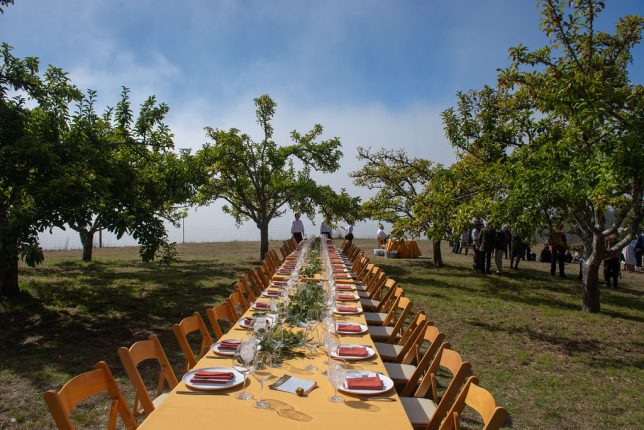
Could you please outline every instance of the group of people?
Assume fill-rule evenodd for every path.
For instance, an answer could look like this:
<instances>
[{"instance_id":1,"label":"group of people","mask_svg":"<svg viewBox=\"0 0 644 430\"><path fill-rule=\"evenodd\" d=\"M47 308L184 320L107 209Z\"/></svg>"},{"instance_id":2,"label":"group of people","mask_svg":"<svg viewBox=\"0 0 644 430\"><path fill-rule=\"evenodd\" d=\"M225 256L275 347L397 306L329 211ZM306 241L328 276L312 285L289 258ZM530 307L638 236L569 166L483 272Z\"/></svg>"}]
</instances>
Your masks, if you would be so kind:
<instances>
[{"instance_id":1,"label":"group of people","mask_svg":"<svg viewBox=\"0 0 644 430\"><path fill-rule=\"evenodd\" d=\"M481 220L475 220L471 229L464 230L461 234L459 240L455 241L453 252L460 254L462 250L466 256L471 248L473 251L473 268L487 274L491 274L491 263L493 254L496 268L495 273L502 274L503 270L503 258L510 258L510 268L518 269L520 259L526 259L526 251L530 252L523 240L517 235L513 235L508 225L503 225L499 230L491 221L485 226Z\"/></svg>"},{"instance_id":2,"label":"group of people","mask_svg":"<svg viewBox=\"0 0 644 430\"><path fill-rule=\"evenodd\" d=\"M291 223L291 235L298 243L302 241L304 237L304 225L301 219L301 213L297 212L294 219ZM332 233L333 229L329 220L326 219L320 223L320 236L325 236L332 239ZM354 224L352 221L348 221L347 225L343 227L345 231L345 236L343 237L351 243L354 237L353 232Z\"/></svg>"}]
</instances>

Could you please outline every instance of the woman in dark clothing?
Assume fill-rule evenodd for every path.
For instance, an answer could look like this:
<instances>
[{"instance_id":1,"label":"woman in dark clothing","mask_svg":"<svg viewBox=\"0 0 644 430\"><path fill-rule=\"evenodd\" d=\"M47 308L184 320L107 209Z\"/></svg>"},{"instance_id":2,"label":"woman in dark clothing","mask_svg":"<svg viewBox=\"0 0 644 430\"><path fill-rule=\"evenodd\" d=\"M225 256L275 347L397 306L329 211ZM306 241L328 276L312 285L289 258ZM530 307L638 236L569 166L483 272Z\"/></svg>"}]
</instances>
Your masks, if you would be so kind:
<instances>
[{"instance_id":1,"label":"woman in dark clothing","mask_svg":"<svg viewBox=\"0 0 644 430\"><path fill-rule=\"evenodd\" d=\"M518 269L518 265L521 258L524 256L525 252L524 245L520 237L516 233L512 236L511 247L511 255L510 268Z\"/></svg>"}]
</instances>

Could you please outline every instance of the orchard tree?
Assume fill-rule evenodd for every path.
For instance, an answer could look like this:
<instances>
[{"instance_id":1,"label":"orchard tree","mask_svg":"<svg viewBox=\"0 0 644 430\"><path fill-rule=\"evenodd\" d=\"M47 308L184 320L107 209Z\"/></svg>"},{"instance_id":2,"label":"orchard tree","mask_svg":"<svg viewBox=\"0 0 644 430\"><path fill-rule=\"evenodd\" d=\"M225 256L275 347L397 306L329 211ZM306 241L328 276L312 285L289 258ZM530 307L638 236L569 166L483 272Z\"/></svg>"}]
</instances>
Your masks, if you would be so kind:
<instances>
[{"instance_id":1,"label":"orchard tree","mask_svg":"<svg viewBox=\"0 0 644 430\"><path fill-rule=\"evenodd\" d=\"M38 243L38 234L46 229L64 225L66 218L72 215L76 204L72 189L67 185L76 178L83 161L79 156L80 151L77 146L63 144L62 139L68 128L68 107L71 101L81 99L81 93L69 81L68 77L61 69L50 66L43 75L39 75L39 61L32 57L21 59L13 56L9 45L3 44L0 53L1 60L0 69L0 296L14 296L19 293L18 264L20 257L32 266L42 261L43 253ZM33 103L33 107L27 106L27 98Z\"/></svg>"},{"instance_id":2,"label":"orchard tree","mask_svg":"<svg viewBox=\"0 0 644 430\"><path fill-rule=\"evenodd\" d=\"M358 147L358 160L365 162L362 168L350 174L356 185L377 191L375 195L363 204L363 211L367 217L392 223L392 236L399 238L416 238L424 233L433 240L434 262L436 267L442 266L442 258L440 250L440 243L445 233L444 224L431 217L420 215L415 207L422 190L432 181L436 171L442 169L442 165L435 165L430 161L420 158L410 158L404 150L391 150L383 149L374 152L369 148Z\"/></svg>"},{"instance_id":3,"label":"orchard tree","mask_svg":"<svg viewBox=\"0 0 644 430\"><path fill-rule=\"evenodd\" d=\"M175 207L184 203L192 197L198 179L199 171L195 169L188 151L182 151L179 155L173 152L173 136L163 121L169 109L167 105L157 103L154 96L150 97L142 104L138 118L134 118L127 88L123 88L121 98L114 109L108 108L104 115L100 116L94 111L95 92L89 91L87 96L79 103L77 111L73 117L67 139L71 143L80 147L86 161L83 174L79 176L73 185L79 205L74 217L68 221L68 226L79 233L83 247L83 261L90 261L92 256L94 234L100 230L110 231L119 238L126 233L131 235L141 244L140 253L144 261L153 260L160 250L166 258L174 253L174 244L168 243L164 219L176 225L184 213Z\"/></svg>"},{"instance_id":4,"label":"orchard tree","mask_svg":"<svg viewBox=\"0 0 644 430\"><path fill-rule=\"evenodd\" d=\"M626 246L639 230L642 218L642 180L644 173L644 88L628 79L628 66L632 60L631 49L640 42L644 21L643 17L629 16L618 20L614 34L599 31L595 24L605 4L596 0L565 1L561 0L546 0L538 2L543 9L541 27L550 39L549 46L531 52L523 45L510 49L511 65L499 72L497 90L491 92L490 105L470 97L459 115L446 111L448 135L455 146L476 154L480 149L489 157L484 160L492 176L507 181L501 203L509 214L523 213L524 219L543 220L553 214L572 221L584 244L582 307L587 312L600 312L599 268L606 251L606 239L624 227L626 232L611 249L618 250ZM474 117L487 120L488 127L472 129L454 120ZM609 211L615 214L609 219L605 216Z\"/></svg>"},{"instance_id":5,"label":"orchard tree","mask_svg":"<svg viewBox=\"0 0 644 430\"><path fill-rule=\"evenodd\" d=\"M317 142L324 129L317 123L306 135L293 130L290 134L293 144L280 146L273 139L272 119L275 114L276 104L269 95L263 95L255 99L257 122L264 134L260 142L253 141L249 135L241 133L239 129L221 130L206 126L206 134L213 142L204 146L196 155L197 161L209 175L208 182L200 189L200 202L204 204L219 199L226 200L224 211L233 216L238 225L250 218L261 232L260 260L268 250L268 231L270 222L285 213L287 207L306 214L312 219L316 207L325 195L320 192L319 186L310 176L312 170L328 173L337 171L342 154L340 141L337 137ZM295 166L301 164L301 169Z\"/></svg>"}]
</instances>

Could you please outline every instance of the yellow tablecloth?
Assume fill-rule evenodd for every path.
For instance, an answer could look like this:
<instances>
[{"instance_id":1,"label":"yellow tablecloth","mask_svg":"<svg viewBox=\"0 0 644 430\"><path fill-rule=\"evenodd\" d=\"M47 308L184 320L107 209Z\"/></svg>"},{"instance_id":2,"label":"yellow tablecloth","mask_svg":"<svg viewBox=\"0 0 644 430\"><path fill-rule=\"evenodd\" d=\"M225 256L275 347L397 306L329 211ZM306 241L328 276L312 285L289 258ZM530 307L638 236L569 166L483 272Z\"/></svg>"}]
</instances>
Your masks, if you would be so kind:
<instances>
[{"instance_id":1,"label":"yellow tablecloth","mask_svg":"<svg viewBox=\"0 0 644 430\"><path fill-rule=\"evenodd\" d=\"M303 358L286 361L281 368L274 369L274 376L279 377L287 373L304 379L316 381L319 386L306 397L299 397L295 395L265 388L263 396L275 405L270 409L259 409L252 407L260 394L260 385L250 376L247 389L256 399L243 401L234 397L241 391L241 386L228 390L228 396L209 395L180 395L173 391L188 389L182 381L145 420L139 428L143 430L156 429L184 429L197 430L214 428L223 430L232 429L330 429L335 430L348 429L401 430L413 429L401 403L394 391L383 394L396 398L395 402L374 400L362 401L351 395L343 395L346 401L342 403L332 403L327 399L334 391L326 376L319 371L327 368L325 355L321 352L314 356L313 363L321 370L305 371L309 360ZM215 353L210 352L197 363L196 368L232 366L232 359L208 359ZM349 368L385 372L384 364L377 355L375 359L355 363ZM340 342L374 346L369 334L341 336ZM222 338L229 339L248 337L252 334L237 325ZM366 323L362 315L344 316L338 320ZM245 316L253 314L250 309Z\"/></svg>"}]
</instances>

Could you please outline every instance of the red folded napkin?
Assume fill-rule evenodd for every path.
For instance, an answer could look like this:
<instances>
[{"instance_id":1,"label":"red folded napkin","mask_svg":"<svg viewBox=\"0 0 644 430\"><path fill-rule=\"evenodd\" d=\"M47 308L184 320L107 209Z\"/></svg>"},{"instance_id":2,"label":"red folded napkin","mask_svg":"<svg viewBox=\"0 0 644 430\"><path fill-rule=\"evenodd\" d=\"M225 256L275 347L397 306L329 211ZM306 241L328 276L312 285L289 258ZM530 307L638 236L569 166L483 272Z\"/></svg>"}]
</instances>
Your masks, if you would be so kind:
<instances>
[{"instance_id":1,"label":"red folded napkin","mask_svg":"<svg viewBox=\"0 0 644 430\"><path fill-rule=\"evenodd\" d=\"M355 390L383 390L383 385L382 381L377 375L372 377L367 377L347 378L346 380L347 388Z\"/></svg>"},{"instance_id":2,"label":"red folded napkin","mask_svg":"<svg viewBox=\"0 0 644 430\"><path fill-rule=\"evenodd\" d=\"M334 273L334 278L349 278L350 276L349 274L345 273Z\"/></svg>"},{"instance_id":3,"label":"red folded napkin","mask_svg":"<svg viewBox=\"0 0 644 430\"><path fill-rule=\"evenodd\" d=\"M350 300L355 299L355 295L351 294L338 294L337 297L339 299Z\"/></svg>"},{"instance_id":4,"label":"red folded napkin","mask_svg":"<svg viewBox=\"0 0 644 430\"><path fill-rule=\"evenodd\" d=\"M347 284L342 284L344 285L336 285L336 290L352 290L353 288L352 286Z\"/></svg>"},{"instance_id":5,"label":"red folded napkin","mask_svg":"<svg viewBox=\"0 0 644 430\"><path fill-rule=\"evenodd\" d=\"M346 324L338 323L337 326L337 331L346 332L353 332L357 333L361 332L361 328L359 325L353 324Z\"/></svg>"},{"instance_id":6,"label":"red folded napkin","mask_svg":"<svg viewBox=\"0 0 644 430\"><path fill-rule=\"evenodd\" d=\"M358 311L357 307L349 306L340 306L336 307L337 311L342 312L356 312Z\"/></svg>"},{"instance_id":7,"label":"red folded napkin","mask_svg":"<svg viewBox=\"0 0 644 430\"><path fill-rule=\"evenodd\" d=\"M336 353L340 356L349 356L366 357L368 354L366 347L362 346L351 347L347 346L339 346Z\"/></svg>"},{"instance_id":8,"label":"red folded napkin","mask_svg":"<svg viewBox=\"0 0 644 430\"><path fill-rule=\"evenodd\" d=\"M225 384L231 381L234 377L234 373L230 372L206 371L196 371L190 381L194 383L219 384Z\"/></svg>"},{"instance_id":9,"label":"red folded napkin","mask_svg":"<svg viewBox=\"0 0 644 430\"><path fill-rule=\"evenodd\" d=\"M254 325L255 321L255 318L251 317L247 317L242 321L246 326L250 326Z\"/></svg>"},{"instance_id":10,"label":"red folded napkin","mask_svg":"<svg viewBox=\"0 0 644 430\"><path fill-rule=\"evenodd\" d=\"M264 302L256 302L254 306L255 308L260 309L267 309L270 307L270 303Z\"/></svg>"},{"instance_id":11,"label":"red folded napkin","mask_svg":"<svg viewBox=\"0 0 644 430\"><path fill-rule=\"evenodd\" d=\"M284 286L288 285L287 281L272 281L272 285L275 286Z\"/></svg>"},{"instance_id":12,"label":"red folded napkin","mask_svg":"<svg viewBox=\"0 0 644 430\"><path fill-rule=\"evenodd\" d=\"M266 295L273 296L277 296L281 295L281 290L269 289L267 290L266 291Z\"/></svg>"},{"instance_id":13,"label":"red folded napkin","mask_svg":"<svg viewBox=\"0 0 644 430\"><path fill-rule=\"evenodd\" d=\"M218 349L222 351L236 351L239 346L240 346L241 342L240 340L224 340L219 342Z\"/></svg>"}]
</instances>

